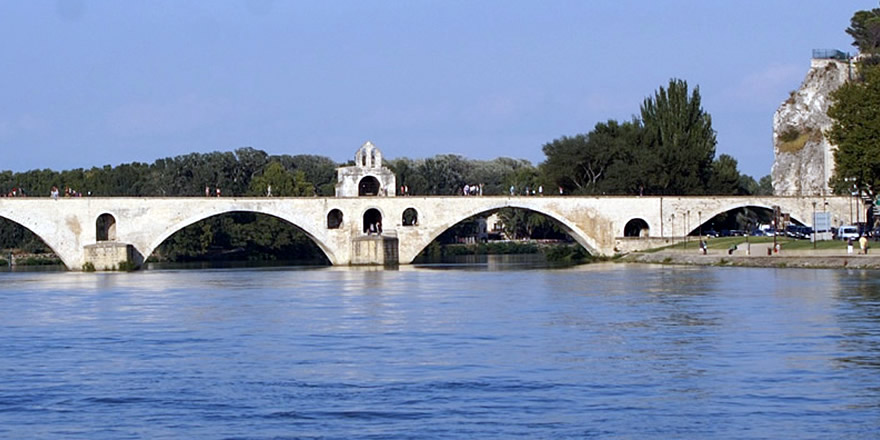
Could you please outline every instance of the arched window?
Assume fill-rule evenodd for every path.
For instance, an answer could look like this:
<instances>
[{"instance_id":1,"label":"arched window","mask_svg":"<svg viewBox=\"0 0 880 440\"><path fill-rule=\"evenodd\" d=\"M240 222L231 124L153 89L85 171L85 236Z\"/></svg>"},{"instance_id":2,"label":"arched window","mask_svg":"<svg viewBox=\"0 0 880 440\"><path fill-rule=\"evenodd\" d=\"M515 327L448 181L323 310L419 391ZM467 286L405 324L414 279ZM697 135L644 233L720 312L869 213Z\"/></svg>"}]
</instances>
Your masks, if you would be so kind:
<instances>
[{"instance_id":1,"label":"arched window","mask_svg":"<svg viewBox=\"0 0 880 440\"><path fill-rule=\"evenodd\" d=\"M418 215L417 211L413 208L408 208L403 212L402 221L402 226L414 226L418 224Z\"/></svg>"},{"instance_id":2,"label":"arched window","mask_svg":"<svg viewBox=\"0 0 880 440\"><path fill-rule=\"evenodd\" d=\"M380 184L377 178L372 176L367 176L362 178L358 186L358 192L359 196L375 196L379 194Z\"/></svg>"},{"instance_id":3,"label":"arched window","mask_svg":"<svg viewBox=\"0 0 880 440\"><path fill-rule=\"evenodd\" d=\"M341 210L337 209L333 209L328 213L327 218L327 229L336 229L340 228L343 222L343 214Z\"/></svg>"},{"instance_id":4,"label":"arched window","mask_svg":"<svg viewBox=\"0 0 880 440\"><path fill-rule=\"evenodd\" d=\"M634 218L627 222L624 228L624 237L648 237L650 230L649 226L646 221L640 218Z\"/></svg>"},{"instance_id":5,"label":"arched window","mask_svg":"<svg viewBox=\"0 0 880 440\"><path fill-rule=\"evenodd\" d=\"M368 233L382 233L382 223L381 225L382 215L376 208L372 208L367 210L364 214L363 219L363 232Z\"/></svg>"},{"instance_id":6,"label":"arched window","mask_svg":"<svg viewBox=\"0 0 880 440\"><path fill-rule=\"evenodd\" d=\"M96 221L96 241L116 241L116 219L110 214L105 213L99 216Z\"/></svg>"}]
</instances>

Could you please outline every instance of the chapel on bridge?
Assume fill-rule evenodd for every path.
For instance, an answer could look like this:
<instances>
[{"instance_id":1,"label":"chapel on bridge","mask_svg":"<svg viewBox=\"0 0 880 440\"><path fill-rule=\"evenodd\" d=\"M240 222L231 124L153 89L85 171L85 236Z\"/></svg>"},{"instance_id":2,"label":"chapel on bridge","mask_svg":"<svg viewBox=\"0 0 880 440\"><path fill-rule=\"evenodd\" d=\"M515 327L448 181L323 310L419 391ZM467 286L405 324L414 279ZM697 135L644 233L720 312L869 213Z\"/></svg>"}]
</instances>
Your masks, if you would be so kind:
<instances>
[{"instance_id":1,"label":"chapel on bridge","mask_svg":"<svg viewBox=\"0 0 880 440\"><path fill-rule=\"evenodd\" d=\"M382 152L369 141L359 148L355 155L355 165L337 168L337 183L335 187L335 197L382 196L395 196L396 178L391 170L382 166Z\"/></svg>"}]
</instances>

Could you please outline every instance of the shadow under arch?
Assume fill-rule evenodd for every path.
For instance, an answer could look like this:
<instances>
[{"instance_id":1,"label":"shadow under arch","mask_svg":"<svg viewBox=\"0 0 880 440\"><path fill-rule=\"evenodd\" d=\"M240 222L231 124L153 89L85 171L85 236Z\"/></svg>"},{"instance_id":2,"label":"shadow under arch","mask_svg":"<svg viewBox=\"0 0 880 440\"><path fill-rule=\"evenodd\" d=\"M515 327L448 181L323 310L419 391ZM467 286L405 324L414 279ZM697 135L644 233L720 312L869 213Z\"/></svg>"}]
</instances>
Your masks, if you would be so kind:
<instances>
[{"instance_id":1,"label":"shadow under arch","mask_svg":"<svg viewBox=\"0 0 880 440\"><path fill-rule=\"evenodd\" d=\"M694 226L688 228L687 235L698 234L701 227L705 234L707 227L712 227L714 223L720 223L718 219L727 215L741 211L751 211L760 215L755 216L768 222L772 216L773 206L763 204L749 203L730 203L712 211L700 212L696 218L693 211L690 214ZM791 213L790 219L794 222L803 225L808 224L799 216ZM787 212L785 206L781 206L782 212ZM757 227L757 223L751 225ZM681 221L677 218L676 221Z\"/></svg>"},{"instance_id":2,"label":"shadow under arch","mask_svg":"<svg viewBox=\"0 0 880 440\"><path fill-rule=\"evenodd\" d=\"M66 256L58 252L54 246L42 236L15 219L0 214L0 249L7 249L14 245L21 249L31 253L38 253L48 251L54 254L64 265L69 270L74 268L65 258ZM5 259L6 255L0 255L0 259ZM42 249L36 246L42 246Z\"/></svg>"},{"instance_id":3,"label":"shadow under arch","mask_svg":"<svg viewBox=\"0 0 880 440\"><path fill-rule=\"evenodd\" d=\"M598 250L598 246L595 240L576 226L560 215L531 206L523 204L501 202L498 206L476 209L467 212L460 216L450 225L444 225L433 229L426 235L426 239L420 244L418 251L414 253L412 257L414 258L423 253L428 246L440 237L443 233L461 223L471 218L484 215L488 216L505 208L519 209L540 214L553 220L567 234L576 242L592 255L602 255Z\"/></svg>"},{"instance_id":4,"label":"shadow under arch","mask_svg":"<svg viewBox=\"0 0 880 440\"><path fill-rule=\"evenodd\" d=\"M334 264L335 260L335 256L328 246L315 236L315 234L295 222L283 217L265 212L254 210L227 210L223 211L214 211L194 216L170 226L151 243L149 249L145 250L143 257L143 262L152 255L165 243L174 236L200 223L214 219L221 219L225 217L233 216L246 217L251 216L256 219L263 218L274 219L280 221L283 225L292 227L297 233L301 234L308 239L309 244L315 247L320 255L323 259L325 264Z\"/></svg>"}]
</instances>

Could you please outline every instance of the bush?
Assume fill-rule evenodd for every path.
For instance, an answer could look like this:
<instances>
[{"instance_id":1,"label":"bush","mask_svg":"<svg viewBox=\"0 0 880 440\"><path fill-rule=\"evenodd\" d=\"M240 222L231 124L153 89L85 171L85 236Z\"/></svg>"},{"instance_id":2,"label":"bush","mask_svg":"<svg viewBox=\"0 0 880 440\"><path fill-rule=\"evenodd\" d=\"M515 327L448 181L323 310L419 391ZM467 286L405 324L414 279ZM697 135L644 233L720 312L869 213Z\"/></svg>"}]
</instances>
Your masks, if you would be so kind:
<instances>
[{"instance_id":1,"label":"bush","mask_svg":"<svg viewBox=\"0 0 880 440\"><path fill-rule=\"evenodd\" d=\"M545 257L548 262L574 264L588 263L589 262L595 261L595 257L591 255L582 247L578 245L569 245L565 246L554 246L546 248L544 250Z\"/></svg>"},{"instance_id":2,"label":"bush","mask_svg":"<svg viewBox=\"0 0 880 440\"><path fill-rule=\"evenodd\" d=\"M89 262L87 262L83 264L82 269L85 272L94 272L97 270L96 269L93 263Z\"/></svg>"},{"instance_id":3,"label":"bush","mask_svg":"<svg viewBox=\"0 0 880 440\"><path fill-rule=\"evenodd\" d=\"M136 270L136 268L135 264L129 261L120 261L117 267L117 270L121 271L130 272Z\"/></svg>"},{"instance_id":4,"label":"bush","mask_svg":"<svg viewBox=\"0 0 880 440\"><path fill-rule=\"evenodd\" d=\"M778 137L781 142L790 142L794 141L800 137L801 133L797 128L793 127L788 127L781 133L780 133Z\"/></svg>"}]
</instances>

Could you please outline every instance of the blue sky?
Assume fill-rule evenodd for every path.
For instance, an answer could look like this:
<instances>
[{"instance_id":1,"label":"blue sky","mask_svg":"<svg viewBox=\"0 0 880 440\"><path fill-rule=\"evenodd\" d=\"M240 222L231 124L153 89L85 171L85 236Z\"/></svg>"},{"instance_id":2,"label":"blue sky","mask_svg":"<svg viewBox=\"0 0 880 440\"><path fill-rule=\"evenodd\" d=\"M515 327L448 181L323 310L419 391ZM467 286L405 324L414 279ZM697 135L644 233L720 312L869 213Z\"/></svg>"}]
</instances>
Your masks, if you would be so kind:
<instances>
[{"instance_id":1,"label":"blue sky","mask_svg":"<svg viewBox=\"0 0 880 440\"><path fill-rule=\"evenodd\" d=\"M319 154L346 161L364 141L371 140L389 157L426 157L450 152L481 160L503 156L543 161L542 145L561 136L588 132L596 123L610 119L626 120L638 113L641 102L674 76L700 88L705 110L711 114L718 137L717 153L735 156L742 171L757 178L769 173L772 162L772 116L777 107L805 78L813 47L854 51L844 31L854 11L879 7L876 1L837 0L639 1L634 0L530 1L346 1L214 0L210 1L0 0L0 170L64 169L153 160L193 152L228 151L248 145L275 154Z\"/></svg>"}]
</instances>

